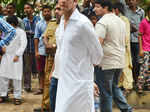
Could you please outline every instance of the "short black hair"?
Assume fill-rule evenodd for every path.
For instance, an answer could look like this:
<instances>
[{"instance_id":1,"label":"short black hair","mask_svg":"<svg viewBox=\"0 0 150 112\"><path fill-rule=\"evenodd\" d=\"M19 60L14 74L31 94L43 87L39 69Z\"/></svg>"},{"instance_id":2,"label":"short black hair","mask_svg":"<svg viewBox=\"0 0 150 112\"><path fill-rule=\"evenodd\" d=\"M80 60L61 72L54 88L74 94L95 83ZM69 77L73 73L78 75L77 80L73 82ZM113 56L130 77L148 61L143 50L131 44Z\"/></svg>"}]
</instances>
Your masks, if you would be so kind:
<instances>
[{"instance_id":1,"label":"short black hair","mask_svg":"<svg viewBox=\"0 0 150 112\"><path fill-rule=\"evenodd\" d=\"M33 5L29 3L25 3L24 6L27 5L31 7L33 10L34 8L34 6Z\"/></svg>"},{"instance_id":2,"label":"short black hair","mask_svg":"<svg viewBox=\"0 0 150 112\"><path fill-rule=\"evenodd\" d=\"M16 27L18 24L18 20L17 16L13 15L14 16L8 16L6 19L6 21L10 24L14 24Z\"/></svg>"},{"instance_id":3,"label":"short black hair","mask_svg":"<svg viewBox=\"0 0 150 112\"><path fill-rule=\"evenodd\" d=\"M108 11L112 11L112 2L109 0L96 0L95 3L100 4L103 8L108 7Z\"/></svg>"},{"instance_id":4,"label":"short black hair","mask_svg":"<svg viewBox=\"0 0 150 112\"><path fill-rule=\"evenodd\" d=\"M88 16L88 17L90 20L92 16L93 18L93 16L97 18L97 16L95 12L93 11L92 10Z\"/></svg>"},{"instance_id":5,"label":"short black hair","mask_svg":"<svg viewBox=\"0 0 150 112\"><path fill-rule=\"evenodd\" d=\"M96 4L102 4L102 0L96 0L95 3Z\"/></svg>"},{"instance_id":6,"label":"short black hair","mask_svg":"<svg viewBox=\"0 0 150 112\"><path fill-rule=\"evenodd\" d=\"M123 15L125 14L124 10L125 12L124 7L124 5L122 3L118 2L114 4L113 7L114 9L118 9Z\"/></svg>"},{"instance_id":7,"label":"short black hair","mask_svg":"<svg viewBox=\"0 0 150 112\"><path fill-rule=\"evenodd\" d=\"M14 3L10 3L6 6L10 6L10 5L15 9L16 9L16 5Z\"/></svg>"},{"instance_id":8,"label":"short black hair","mask_svg":"<svg viewBox=\"0 0 150 112\"><path fill-rule=\"evenodd\" d=\"M56 5L58 2L58 0L55 0Z\"/></svg>"},{"instance_id":9,"label":"short black hair","mask_svg":"<svg viewBox=\"0 0 150 112\"><path fill-rule=\"evenodd\" d=\"M52 8L51 7L47 5L43 5L42 8L42 12L44 9L48 9L52 10Z\"/></svg>"}]
</instances>

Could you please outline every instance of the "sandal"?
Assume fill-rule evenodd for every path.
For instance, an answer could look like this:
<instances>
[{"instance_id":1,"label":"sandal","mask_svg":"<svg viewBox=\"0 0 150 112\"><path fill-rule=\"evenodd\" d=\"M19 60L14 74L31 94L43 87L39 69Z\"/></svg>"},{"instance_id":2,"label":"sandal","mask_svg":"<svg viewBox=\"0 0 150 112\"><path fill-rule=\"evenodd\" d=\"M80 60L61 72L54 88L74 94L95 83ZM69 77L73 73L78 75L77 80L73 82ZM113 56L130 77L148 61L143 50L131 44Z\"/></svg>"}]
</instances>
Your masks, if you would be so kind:
<instances>
[{"instance_id":1,"label":"sandal","mask_svg":"<svg viewBox=\"0 0 150 112\"><path fill-rule=\"evenodd\" d=\"M38 89L34 94L34 95L38 95L43 94L43 89Z\"/></svg>"},{"instance_id":2,"label":"sandal","mask_svg":"<svg viewBox=\"0 0 150 112\"><path fill-rule=\"evenodd\" d=\"M138 91L139 94L142 94L143 92L142 88L141 90L140 88Z\"/></svg>"},{"instance_id":3,"label":"sandal","mask_svg":"<svg viewBox=\"0 0 150 112\"><path fill-rule=\"evenodd\" d=\"M150 91L150 86L147 86L147 90Z\"/></svg>"},{"instance_id":4,"label":"sandal","mask_svg":"<svg viewBox=\"0 0 150 112\"><path fill-rule=\"evenodd\" d=\"M143 90L141 86L138 86L138 93L141 94L143 93Z\"/></svg>"},{"instance_id":5,"label":"sandal","mask_svg":"<svg viewBox=\"0 0 150 112\"><path fill-rule=\"evenodd\" d=\"M14 99L14 103L15 105L19 105L23 103L22 102L21 99Z\"/></svg>"},{"instance_id":6,"label":"sandal","mask_svg":"<svg viewBox=\"0 0 150 112\"><path fill-rule=\"evenodd\" d=\"M0 97L0 103L5 103L7 99L7 97Z\"/></svg>"},{"instance_id":7,"label":"sandal","mask_svg":"<svg viewBox=\"0 0 150 112\"><path fill-rule=\"evenodd\" d=\"M131 92L131 90L129 89L125 89L123 93L125 97L129 97L128 96Z\"/></svg>"}]
</instances>

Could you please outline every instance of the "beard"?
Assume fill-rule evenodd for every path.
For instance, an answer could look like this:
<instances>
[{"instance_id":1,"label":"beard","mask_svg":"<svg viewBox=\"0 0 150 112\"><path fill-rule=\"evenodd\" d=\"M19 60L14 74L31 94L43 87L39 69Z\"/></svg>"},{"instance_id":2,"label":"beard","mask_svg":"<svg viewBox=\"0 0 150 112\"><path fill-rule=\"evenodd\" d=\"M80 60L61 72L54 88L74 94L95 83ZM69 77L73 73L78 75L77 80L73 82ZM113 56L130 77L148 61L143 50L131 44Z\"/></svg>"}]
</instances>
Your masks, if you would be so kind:
<instances>
[{"instance_id":1,"label":"beard","mask_svg":"<svg viewBox=\"0 0 150 112\"><path fill-rule=\"evenodd\" d=\"M51 19L51 16L46 16L43 18L47 21Z\"/></svg>"}]
</instances>

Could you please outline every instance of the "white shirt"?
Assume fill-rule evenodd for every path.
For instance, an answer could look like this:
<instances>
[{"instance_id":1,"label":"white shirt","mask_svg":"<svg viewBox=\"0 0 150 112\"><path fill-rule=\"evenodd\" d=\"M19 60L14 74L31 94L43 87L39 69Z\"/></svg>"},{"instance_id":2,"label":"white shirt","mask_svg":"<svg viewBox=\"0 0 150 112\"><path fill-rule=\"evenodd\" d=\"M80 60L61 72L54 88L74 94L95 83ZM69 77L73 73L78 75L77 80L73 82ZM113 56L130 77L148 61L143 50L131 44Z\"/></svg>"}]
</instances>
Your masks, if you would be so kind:
<instances>
[{"instance_id":1,"label":"white shirt","mask_svg":"<svg viewBox=\"0 0 150 112\"><path fill-rule=\"evenodd\" d=\"M27 45L27 40L25 31L18 27L16 29L16 35L14 39L12 41L6 48L6 53L3 55L0 66L0 77L4 77L10 79L22 80L23 68L23 61L22 57L25 49ZM13 61L13 60L15 56L19 56L19 60L16 62Z\"/></svg>"},{"instance_id":2,"label":"white shirt","mask_svg":"<svg viewBox=\"0 0 150 112\"><path fill-rule=\"evenodd\" d=\"M118 17L114 14L112 13L108 13L110 14L105 14L97 23L95 27L96 32L98 36L104 39L104 42L102 46L103 47L104 55L104 56L100 65L99 66L103 68L101 69L116 69L123 68L125 65L125 60L124 62L125 56L125 46L126 28L125 23Z\"/></svg>"},{"instance_id":3,"label":"white shirt","mask_svg":"<svg viewBox=\"0 0 150 112\"><path fill-rule=\"evenodd\" d=\"M94 73L94 69L93 64L99 64L101 59L102 59L103 54L102 49L95 32L92 24L88 19L88 18L81 14L80 14L78 10L76 9L71 16L68 23L66 27L66 29L64 29L64 17L61 18L60 24L57 31L56 39L58 46L58 50L57 48L59 54L58 59L59 57L59 66L58 71L59 77L57 94L56 101L56 108L55 112L86 112L91 111L89 112L94 112L94 90L93 85ZM54 67L57 68L57 65Z\"/></svg>"}]
</instances>

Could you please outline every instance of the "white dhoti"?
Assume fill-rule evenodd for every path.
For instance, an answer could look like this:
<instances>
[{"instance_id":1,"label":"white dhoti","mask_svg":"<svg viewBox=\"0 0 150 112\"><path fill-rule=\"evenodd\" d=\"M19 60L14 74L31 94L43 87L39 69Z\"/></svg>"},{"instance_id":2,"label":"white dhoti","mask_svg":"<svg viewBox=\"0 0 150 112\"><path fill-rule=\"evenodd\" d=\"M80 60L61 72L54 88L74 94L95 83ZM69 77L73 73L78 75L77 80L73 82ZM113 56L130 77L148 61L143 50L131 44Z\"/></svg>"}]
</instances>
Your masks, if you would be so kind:
<instances>
[{"instance_id":1,"label":"white dhoti","mask_svg":"<svg viewBox=\"0 0 150 112\"><path fill-rule=\"evenodd\" d=\"M0 77L0 96L2 97L6 97L8 92L9 81L10 79L2 77ZM15 80L14 78L13 83L14 91L13 89L14 98L19 99L21 99L22 85L22 81L20 80Z\"/></svg>"},{"instance_id":2,"label":"white dhoti","mask_svg":"<svg viewBox=\"0 0 150 112\"><path fill-rule=\"evenodd\" d=\"M14 98L19 99L21 99L22 83L23 66L23 61L22 56L26 47L27 43L26 34L23 30L18 27L16 29L16 35L14 39L12 41L7 47L6 45L6 51L2 58L0 66L0 96L4 96L3 97L7 96L8 91L9 81L11 79L13 80L14 92ZM14 62L14 58L17 56L18 57L18 61L16 62Z\"/></svg>"}]
</instances>

